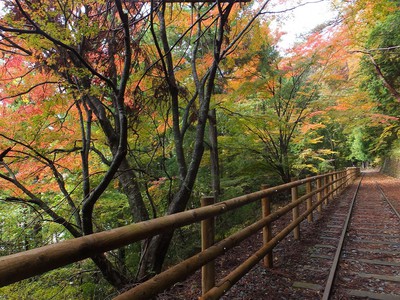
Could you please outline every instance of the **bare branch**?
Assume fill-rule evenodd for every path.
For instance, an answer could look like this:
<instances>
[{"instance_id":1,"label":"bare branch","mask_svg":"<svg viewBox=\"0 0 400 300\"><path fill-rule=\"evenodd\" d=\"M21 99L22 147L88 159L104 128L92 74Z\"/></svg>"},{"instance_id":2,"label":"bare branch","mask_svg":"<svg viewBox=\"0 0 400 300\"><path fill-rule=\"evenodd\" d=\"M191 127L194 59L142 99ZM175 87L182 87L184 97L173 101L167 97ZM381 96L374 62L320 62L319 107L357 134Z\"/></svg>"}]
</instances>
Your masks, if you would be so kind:
<instances>
[{"instance_id":1,"label":"bare branch","mask_svg":"<svg viewBox=\"0 0 400 300\"><path fill-rule=\"evenodd\" d=\"M8 147L7 149L0 153L0 161L3 161L4 157L6 157L6 156L8 153L12 148L13 147Z\"/></svg>"},{"instance_id":2,"label":"bare branch","mask_svg":"<svg viewBox=\"0 0 400 300\"><path fill-rule=\"evenodd\" d=\"M82 234L76 229L74 225L59 215L54 211L43 201L26 188L26 187L17 180L0 173L0 178L5 180L13 184L26 195L29 197L29 203L35 204L37 205L45 212L57 223L65 227L74 237L78 237Z\"/></svg>"},{"instance_id":3,"label":"bare branch","mask_svg":"<svg viewBox=\"0 0 400 300\"><path fill-rule=\"evenodd\" d=\"M6 97L0 98L0 101L2 101L6 99L16 98L17 97L28 94L29 93L36 88L47 84L56 84L60 83L57 81L46 81L34 85L30 87L30 88L25 91L12 95Z\"/></svg>"},{"instance_id":4,"label":"bare branch","mask_svg":"<svg viewBox=\"0 0 400 300\"><path fill-rule=\"evenodd\" d=\"M10 44L7 44L2 41L1 44L5 46L12 47L17 49L20 50L26 54L24 55L31 56L33 53L31 51L24 48L19 45L13 41L12 40L11 38L1 33L0 32L0 37L4 40L8 42Z\"/></svg>"},{"instance_id":5,"label":"bare branch","mask_svg":"<svg viewBox=\"0 0 400 300\"><path fill-rule=\"evenodd\" d=\"M311 4L315 4L327 1L325 0L319 0L315 1L309 1L301 3L298 5L285 9L278 11L271 11L259 13L262 14L280 14L292 11L297 9L298 8Z\"/></svg>"}]
</instances>

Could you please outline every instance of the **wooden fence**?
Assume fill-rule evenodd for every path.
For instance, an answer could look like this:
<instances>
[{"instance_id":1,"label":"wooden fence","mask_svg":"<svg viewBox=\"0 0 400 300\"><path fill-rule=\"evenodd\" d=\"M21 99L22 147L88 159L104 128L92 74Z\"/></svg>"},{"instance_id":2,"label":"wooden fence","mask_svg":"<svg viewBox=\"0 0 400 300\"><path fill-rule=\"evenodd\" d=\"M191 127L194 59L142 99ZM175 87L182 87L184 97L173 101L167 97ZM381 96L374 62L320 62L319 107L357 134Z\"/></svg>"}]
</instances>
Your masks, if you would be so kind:
<instances>
[{"instance_id":1,"label":"wooden fence","mask_svg":"<svg viewBox=\"0 0 400 300\"><path fill-rule=\"evenodd\" d=\"M234 198L214 204L212 196L201 199L202 207L175 214L162 217L58 243L3 257L0 257L0 287L88 258L94 254L113 250L164 232L201 221L202 243L202 251L146 281L119 295L114 299L148 299L167 289L177 282L182 281L197 270L202 269L202 299L218 299L254 266L263 259L265 267L272 267L273 262L272 249L293 230L295 240L300 238L300 223L304 220L313 221L314 210L321 211L323 206L340 194L346 186L359 176L359 168L348 168L347 170L328 173L273 187L263 186L260 191ZM261 200L262 214L260 219L254 223L214 244L214 221L215 217L253 202ZM245 239L255 234L261 230L263 231L263 246L218 283L215 282L215 273L214 260L225 253ZM274 194L290 190L293 198L289 204L272 212L269 197ZM273 236L271 228L272 222L292 211L292 220L285 228ZM298 191L299 187L305 185L305 194L300 197ZM298 207L305 202L305 208L302 213Z\"/></svg>"}]
</instances>

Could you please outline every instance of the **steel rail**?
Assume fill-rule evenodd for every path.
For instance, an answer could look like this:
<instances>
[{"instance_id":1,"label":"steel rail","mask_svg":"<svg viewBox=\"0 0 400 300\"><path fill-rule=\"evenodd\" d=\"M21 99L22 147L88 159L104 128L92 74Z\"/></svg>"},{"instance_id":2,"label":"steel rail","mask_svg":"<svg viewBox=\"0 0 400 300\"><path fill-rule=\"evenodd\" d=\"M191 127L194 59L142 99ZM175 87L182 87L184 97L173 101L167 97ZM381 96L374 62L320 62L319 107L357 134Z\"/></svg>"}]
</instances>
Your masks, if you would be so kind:
<instances>
[{"instance_id":1,"label":"steel rail","mask_svg":"<svg viewBox=\"0 0 400 300\"><path fill-rule=\"evenodd\" d=\"M325 286L324 293L322 297L322 300L328 300L331 294L333 283L335 278L341 255L344 243L348 229L353 210L356 198L361 185L361 183L364 177L363 173L359 182L356 190L352 199L348 213L345 222L338 245L334 258L334 260Z\"/></svg>"},{"instance_id":2,"label":"steel rail","mask_svg":"<svg viewBox=\"0 0 400 300\"><path fill-rule=\"evenodd\" d=\"M397 210L393 204L388 198L384 192L381 186L375 181L375 183L377 187L380 191L383 197L392 209L395 214L396 214L399 219L400 219L400 214L398 210Z\"/></svg>"}]
</instances>

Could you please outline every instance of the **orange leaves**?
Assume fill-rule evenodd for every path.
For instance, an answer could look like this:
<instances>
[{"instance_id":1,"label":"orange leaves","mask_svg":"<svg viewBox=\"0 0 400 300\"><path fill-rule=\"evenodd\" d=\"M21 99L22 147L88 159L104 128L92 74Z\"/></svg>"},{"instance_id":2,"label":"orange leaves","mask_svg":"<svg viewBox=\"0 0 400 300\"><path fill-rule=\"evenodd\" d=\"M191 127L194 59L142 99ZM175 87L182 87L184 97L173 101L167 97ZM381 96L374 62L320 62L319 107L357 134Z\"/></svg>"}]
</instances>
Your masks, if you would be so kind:
<instances>
[{"instance_id":1,"label":"orange leaves","mask_svg":"<svg viewBox=\"0 0 400 300\"><path fill-rule=\"evenodd\" d=\"M300 132L301 130L302 134L306 134L309 131L313 131L321 128L325 128L325 125L323 124L318 123L314 124L310 123L304 123L300 128Z\"/></svg>"},{"instance_id":2,"label":"orange leaves","mask_svg":"<svg viewBox=\"0 0 400 300\"><path fill-rule=\"evenodd\" d=\"M313 118L311 117L323 115L327 112L319 110L318 111L314 111L308 114L307 117L309 118Z\"/></svg>"},{"instance_id":3,"label":"orange leaves","mask_svg":"<svg viewBox=\"0 0 400 300\"><path fill-rule=\"evenodd\" d=\"M293 47L290 53L290 59L292 62L299 61L303 61L307 58L314 61L314 64L332 69L341 69L341 65L346 64L346 61L350 55L348 52L350 43L350 36L343 26L334 25L322 27L308 35L304 41Z\"/></svg>"},{"instance_id":4,"label":"orange leaves","mask_svg":"<svg viewBox=\"0 0 400 300\"><path fill-rule=\"evenodd\" d=\"M168 129L172 127L172 120L170 117L169 119L163 122L159 122L159 124L157 128L156 127L156 132L160 135L164 135L167 129Z\"/></svg>"},{"instance_id":5,"label":"orange leaves","mask_svg":"<svg viewBox=\"0 0 400 300\"><path fill-rule=\"evenodd\" d=\"M372 113L370 116L374 123L381 124L390 124L391 121L398 122L400 118L399 117L389 116L384 114Z\"/></svg>"},{"instance_id":6,"label":"orange leaves","mask_svg":"<svg viewBox=\"0 0 400 300\"><path fill-rule=\"evenodd\" d=\"M52 97L56 93L57 85L54 84L59 80L51 74L46 72L42 69L36 67L27 60L23 60L21 56L17 55L14 55L0 63L0 74L1 81L0 98L2 101L2 105L12 105L16 109L27 110L27 114L32 114L41 113L41 110L32 106Z\"/></svg>"},{"instance_id":7,"label":"orange leaves","mask_svg":"<svg viewBox=\"0 0 400 300\"><path fill-rule=\"evenodd\" d=\"M330 109L338 111L347 111L353 109L353 107L351 103L347 102L342 102L338 104L329 108Z\"/></svg>"},{"instance_id":8,"label":"orange leaves","mask_svg":"<svg viewBox=\"0 0 400 300\"><path fill-rule=\"evenodd\" d=\"M214 55L211 53L206 53L208 54L204 55L203 59L202 59L204 63L205 66L209 66L213 63L214 59Z\"/></svg>"}]
</instances>

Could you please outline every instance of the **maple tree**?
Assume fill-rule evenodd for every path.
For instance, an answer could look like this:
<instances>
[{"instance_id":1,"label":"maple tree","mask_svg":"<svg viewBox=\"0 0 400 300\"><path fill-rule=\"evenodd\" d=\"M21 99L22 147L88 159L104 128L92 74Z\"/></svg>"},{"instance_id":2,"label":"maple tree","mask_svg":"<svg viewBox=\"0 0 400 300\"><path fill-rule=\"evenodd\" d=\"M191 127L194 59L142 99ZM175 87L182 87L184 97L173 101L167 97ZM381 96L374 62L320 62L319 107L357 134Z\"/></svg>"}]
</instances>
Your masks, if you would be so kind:
<instances>
[{"instance_id":1,"label":"maple tree","mask_svg":"<svg viewBox=\"0 0 400 300\"><path fill-rule=\"evenodd\" d=\"M382 1L372 2L359 0L351 3L345 2L338 2L341 13L340 18L319 26L294 48L295 57L310 56L317 53L324 69L325 74L322 78L318 108L315 117L305 121L308 128L314 128L312 135L324 133L319 138L328 146L327 141L335 134L337 138L331 140L330 155L332 164L337 167L348 161L373 160L377 157L384 155L390 145L390 141L395 139L396 132L393 125L397 120L395 104L393 100L395 95L392 84L385 80L386 75L382 72L385 59L394 71L396 64L389 60L396 57L396 34L389 30L395 23L393 15L397 12L396 4L391 1ZM316 157L316 152L303 153ZM318 148L323 146L322 142L318 144ZM393 22L385 22L389 18ZM390 46L386 50L385 43ZM388 31L386 36L383 28ZM387 36L386 42L381 41ZM378 57L381 59L378 64Z\"/></svg>"},{"instance_id":2,"label":"maple tree","mask_svg":"<svg viewBox=\"0 0 400 300\"><path fill-rule=\"evenodd\" d=\"M291 66L285 71L278 70L273 76L267 77L265 82L261 82L258 90L260 91L257 96L260 102L257 105L260 112L254 119L255 122L248 122L246 125L247 129L258 137L262 143L262 148L261 154L270 166L276 170L284 183L290 182L293 175L293 154L291 150L291 145L300 125L309 112L310 105L318 97L317 87L307 80L310 63L308 66L296 67Z\"/></svg>"},{"instance_id":3,"label":"maple tree","mask_svg":"<svg viewBox=\"0 0 400 300\"><path fill-rule=\"evenodd\" d=\"M13 145L9 157L3 159L1 177L9 191L15 190L3 200L30 204L49 216L53 221L63 226L74 237L93 233L93 214L95 205L116 175L130 203L132 215L138 220L146 219L147 215L137 182L126 158L128 126L127 111L125 101L128 81L133 68L132 59L139 55L130 36L136 29L136 22L131 23L126 11L140 15L140 7L118 1L101 3L67 2L61 7L55 3L8 1L5 7L7 13L3 18L0 26L3 51L3 80L6 88L2 89L4 116L2 123L2 138ZM127 277L115 269L104 254L91 257L107 279L117 288L127 284ZM74 221L67 215L63 216L61 207L55 206L48 199L54 196L56 186L63 197L62 206L66 205ZM29 130L24 133L15 128L14 132L6 131L7 124L17 124L11 120L17 116L22 119L21 126ZM75 177L78 190L67 183L68 176ZM53 185L50 190L43 183Z\"/></svg>"}]
</instances>

